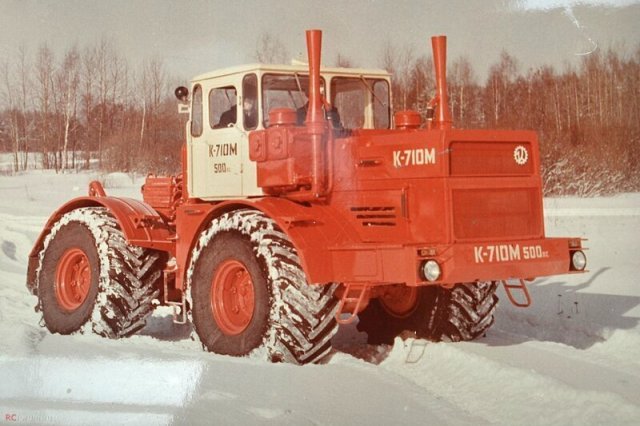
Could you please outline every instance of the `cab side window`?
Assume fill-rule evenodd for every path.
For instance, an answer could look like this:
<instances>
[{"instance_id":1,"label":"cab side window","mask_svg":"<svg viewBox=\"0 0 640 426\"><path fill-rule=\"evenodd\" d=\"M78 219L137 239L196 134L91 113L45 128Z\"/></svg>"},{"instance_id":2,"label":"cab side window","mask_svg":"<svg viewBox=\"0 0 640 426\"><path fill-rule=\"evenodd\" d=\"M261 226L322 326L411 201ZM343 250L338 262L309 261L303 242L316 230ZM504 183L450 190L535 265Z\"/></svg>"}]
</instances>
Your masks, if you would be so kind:
<instances>
[{"instance_id":1,"label":"cab side window","mask_svg":"<svg viewBox=\"0 0 640 426\"><path fill-rule=\"evenodd\" d=\"M233 86L225 86L227 87L215 88L209 92L209 123L212 129L231 127L237 123L237 89Z\"/></svg>"},{"instance_id":2,"label":"cab side window","mask_svg":"<svg viewBox=\"0 0 640 426\"><path fill-rule=\"evenodd\" d=\"M202 87L198 85L194 87L192 98L192 105L191 128L191 135L195 137L201 136L203 131L203 98Z\"/></svg>"}]
</instances>

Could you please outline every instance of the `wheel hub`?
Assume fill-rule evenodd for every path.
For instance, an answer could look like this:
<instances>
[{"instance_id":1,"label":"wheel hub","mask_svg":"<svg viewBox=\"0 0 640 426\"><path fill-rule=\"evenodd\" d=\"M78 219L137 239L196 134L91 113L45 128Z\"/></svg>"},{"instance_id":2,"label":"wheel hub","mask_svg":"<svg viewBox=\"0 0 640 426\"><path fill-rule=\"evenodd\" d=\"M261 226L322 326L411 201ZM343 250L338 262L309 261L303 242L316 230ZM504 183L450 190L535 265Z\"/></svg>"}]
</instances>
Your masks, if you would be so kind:
<instances>
[{"instance_id":1,"label":"wheel hub","mask_svg":"<svg viewBox=\"0 0 640 426\"><path fill-rule=\"evenodd\" d=\"M68 312L72 312L81 306L87 298L91 284L91 269L88 257L81 249L73 248L68 250L61 256L56 270L55 289L55 295L58 303L62 309Z\"/></svg>"},{"instance_id":2,"label":"wheel hub","mask_svg":"<svg viewBox=\"0 0 640 426\"><path fill-rule=\"evenodd\" d=\"M237 335L243 332L249 325L253 317L255 302L254 286L249 272L243 264L236 260L230 259L221 263L216 272L212 281L211 296L211 307L214 318L222 332L227 335Z\"/></svg>"},{"instance_id":3,"label":"wheel hub","mask_svg":"<svg viewBox=\"0 0 640 426\"><path fill-rule=\"evenodd\" d=\"M410 287L402 285L390 286L379 299L381 304L385 311L394 317L399 318L404 318L413 313L417 305L418 297L418 289L415 287Z\"/></svg>"}]
</instances>

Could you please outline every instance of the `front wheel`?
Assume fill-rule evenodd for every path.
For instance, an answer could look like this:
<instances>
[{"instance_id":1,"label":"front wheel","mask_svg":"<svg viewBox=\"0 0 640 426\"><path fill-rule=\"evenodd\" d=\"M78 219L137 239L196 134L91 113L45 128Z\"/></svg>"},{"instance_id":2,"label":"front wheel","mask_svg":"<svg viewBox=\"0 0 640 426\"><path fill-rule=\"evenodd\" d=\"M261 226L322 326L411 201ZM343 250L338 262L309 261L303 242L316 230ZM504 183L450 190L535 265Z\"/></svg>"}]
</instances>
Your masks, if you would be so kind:
<instances>
[{"instance_id":1,"label":"front wheel","mask_svg":"<svg viewBox=\"0 0 640 426\"><path fill-rule=\"evenodd\" d=\"M246 355L262 344L269 322L270 294L267 277L254 255L250 241L234 233L224 232L214 238L203 253L194 270L192 293L193 305L193 319L196 331L207 350L221 354L236 356Z\"/></svg>"},{"instance_id":2,"label":"front wheel","mask_svg":"<svg viewBox=\"0 0 640 426\"><path fill-rule=\"evenodd\" d=\"M336 285L315 286L307 283L295 249L287 237L273 221L260 212L251 210L239 210L225 214L214 220L199 239L188 273L192 304L192 316L195 329L204 347L211 352L235 356L254 356L273 361L282 361L300 364L318 361L330 351L330 340L337 330L336 320L337 300L334 296Z\"/></svg>"}]
</instances>

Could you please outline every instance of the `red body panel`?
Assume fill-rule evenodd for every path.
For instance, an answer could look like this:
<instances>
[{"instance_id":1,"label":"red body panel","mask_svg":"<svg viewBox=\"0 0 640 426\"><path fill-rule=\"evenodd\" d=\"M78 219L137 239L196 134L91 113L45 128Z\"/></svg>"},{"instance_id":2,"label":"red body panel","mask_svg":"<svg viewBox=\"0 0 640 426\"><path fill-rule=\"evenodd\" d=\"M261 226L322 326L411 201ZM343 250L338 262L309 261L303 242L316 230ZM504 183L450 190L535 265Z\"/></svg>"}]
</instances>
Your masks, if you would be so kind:
<instances>
[{"instance_id":1,"label":"red body panel","mask_svg":"<svg viewBox=\"0 0 640 426\"><path fill-rule=\"evenodd\" d=\"M344 282L376 285L398 283L423 286L428 283L420 276L419 267L425 257L419 255L419 249L432 248L437 254L431 257L441 264L443 273L437 284L543 276L570 272L569 239L545 239L537 138L534 132L525 131L447 130L406 130L402 131L361 131L348 138L335 139L327 156L334 158L332 192L326 201L302 207L284 199L267 199L253 203L275 219L289 218L283 227L296 245L310 281L315 283ZM289 176L278 177L278 169L272 167L269 154L257 159L259 175L262 167L271 180L285 181Z\"/></svg>"}]
</instances>

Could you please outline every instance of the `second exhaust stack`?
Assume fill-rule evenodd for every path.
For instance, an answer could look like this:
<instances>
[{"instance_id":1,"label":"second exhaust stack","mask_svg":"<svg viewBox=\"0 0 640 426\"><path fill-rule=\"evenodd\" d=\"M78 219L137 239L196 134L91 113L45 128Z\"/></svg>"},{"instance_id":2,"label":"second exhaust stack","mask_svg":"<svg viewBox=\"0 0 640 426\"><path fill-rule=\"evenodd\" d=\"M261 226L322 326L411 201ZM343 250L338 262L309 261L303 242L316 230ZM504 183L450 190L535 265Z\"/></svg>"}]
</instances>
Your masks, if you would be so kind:
<instances>
[{"instance_id":1,"label":"second exhaust stack","mask_svg":"<svg viewBox=\"0 0 640 426\"><path fill-rule=\"evenodd\" d=\"M448 102L446 74L446 36L435 36L431 38L432 42L433 58L435 72L436 92L435 99L436 103L433 120L434 127L440 129L447 129L451 128L452 122Z\"/></svg>"}]
</instances>

